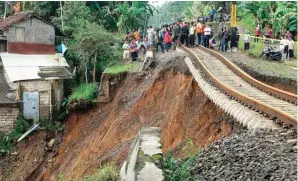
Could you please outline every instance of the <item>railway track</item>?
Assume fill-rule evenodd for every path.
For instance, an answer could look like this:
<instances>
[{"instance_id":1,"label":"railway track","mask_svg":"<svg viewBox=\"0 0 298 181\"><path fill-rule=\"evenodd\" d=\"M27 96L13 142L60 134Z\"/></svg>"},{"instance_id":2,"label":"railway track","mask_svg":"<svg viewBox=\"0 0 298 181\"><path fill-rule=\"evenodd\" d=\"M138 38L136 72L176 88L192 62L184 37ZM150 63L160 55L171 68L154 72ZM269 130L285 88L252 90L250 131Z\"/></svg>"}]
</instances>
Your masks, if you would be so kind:
<instances>
[{"instance_id":1,"label":"railway track","mask_svg":"<svg viewBox=\"0 0 298 181\"><path fill-rule=\"evenodd\" d=\"M273 120L277 123L282 123L286 127L292 127L296 130L297 124L297 95L272 87L261 82L251 77L227 59L214 51L203 47L190 49L182 46L183 50L191 54L198 62L207 78L217 87L233 99Z\"/></svg>"}]
</instances>

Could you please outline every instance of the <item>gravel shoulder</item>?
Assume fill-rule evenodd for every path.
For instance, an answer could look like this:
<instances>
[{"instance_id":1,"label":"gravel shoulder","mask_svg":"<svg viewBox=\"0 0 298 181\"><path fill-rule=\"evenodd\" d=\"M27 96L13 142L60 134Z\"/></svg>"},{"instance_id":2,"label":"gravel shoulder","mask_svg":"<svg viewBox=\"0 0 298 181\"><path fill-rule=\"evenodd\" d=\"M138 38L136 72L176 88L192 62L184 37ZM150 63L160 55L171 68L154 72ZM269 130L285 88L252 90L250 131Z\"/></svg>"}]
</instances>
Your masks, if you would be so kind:
<instances>
[{"instance_id":1,"label":"gravel shoulder","mask_svg":"<svg viewBox=\"0 0 298 181\"><path fill-rule=\"evenodd\" d=\"M260 74L267 76L279 77L294 80L298 81L297 80L297 70L296 61L275 62L273 61L259 60L261 59L251 57L242 53L242 52L218 52L238 65L241 64L248 67L249 68L255 70Z\"/></svg>"},{"instance_id":2,"label":"gravel shoulder","mask_svg":"<svg viewBox=\"0 0 298 181\"><path fill-rule=\"evenodd\" d=\"M295 132L285 130L275 131L261 131L263 130L256 131L242 130L242 133L236 133L229 137L214 143L207 148L201 151L198 156L192 171L200 181L216 181L230 181L234 180L241 181L246 180L252 181L275 180L285 180L292 181L297 180L297 146L293 146L297 141L297 133ZM286 142L293 139L295 140L291 144Z\"/></svg>"}]
</instances>

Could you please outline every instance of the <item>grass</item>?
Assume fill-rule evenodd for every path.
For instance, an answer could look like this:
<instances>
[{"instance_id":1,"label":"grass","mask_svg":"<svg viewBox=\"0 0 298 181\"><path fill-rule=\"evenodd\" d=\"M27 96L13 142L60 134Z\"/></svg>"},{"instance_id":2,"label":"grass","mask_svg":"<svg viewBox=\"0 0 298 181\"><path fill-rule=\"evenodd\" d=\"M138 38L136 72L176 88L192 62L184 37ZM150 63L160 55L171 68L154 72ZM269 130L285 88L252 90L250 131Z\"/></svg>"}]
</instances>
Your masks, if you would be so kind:
<instances>
[{"instance_id":1,"label":"grass","mask_svg":"<svg viewBox=\"0 0 298 181\"><path fill-rule=\"evenodd\" d=\"M105 73L113 74L117 74L123 72L129 71L133 71L137 70L138 67L136 62L132 63L125 64L121 63L120 64L119 62L115 64L107 67L106 68L104 72Z\"/></svg>"},{"instance_id":2,"label":"grass","mask_svg":"<svg viewBox=\"0 0 298 181\"><path fill-rule=\"evenodd\" d=\"M116 181L120 180L119 177L118 171L116 167L112 165L107 164L102 168L96 171L94 174L90 175L76 181ZM59 181L65 181L64 175L59 175Z\"/></svg>"},{"instance_id":3,"label":"grass","mask_svg":"<svg viewBox=\"0 0 298 181\"><path fill-rule=\"evenodd\" d=\"M255 57L259 57L259 56L262 52L264 48L264 44L262 42L254 43L252 39L250 45L250 49L247 52ZM239 46L238 46L240 50L244 51L244 42L241 38L240 36Z\"/></svg>"},{"instance_id":4,"label":"grass","mask_svg":"<svg viewBox=\"0 0 298 181\"><path fill-rule=\"evenodd\" d=\"M19 119L16 121L16 125L14 129L7 135L1 135L0 138L0 153L9 153L12 151L12 147L22 135L22 134L26 132L30 126L30 123L26 121L23 119Z\"/></svg>"},{"instance_id":5,"label":"grass","mask_svg":"<svg viewBox=\"0 0 298 181\"><path fill-rule=\"evenodd\" d=\"M69 102L77 100L78 101L82 100L85 101L92 101L96 100L98 93L98 88L97 84L91 83L87 84L82 84L76 88L69 98Z\"/></svg>"},{"instance_id":6,"label":"grass","mask_svg":"<svg viewBox=\"0 0 298 181\"><path fill-rule=\"evenodd\" d=\"M194 165L196 160L197 154L194 154L182 160L178 161L176 161L174 157L170 154L167 154L164 161L164 170L165 176L167 181L187 181L194 180L191 170Z\"/></svg>"}]
</instances>

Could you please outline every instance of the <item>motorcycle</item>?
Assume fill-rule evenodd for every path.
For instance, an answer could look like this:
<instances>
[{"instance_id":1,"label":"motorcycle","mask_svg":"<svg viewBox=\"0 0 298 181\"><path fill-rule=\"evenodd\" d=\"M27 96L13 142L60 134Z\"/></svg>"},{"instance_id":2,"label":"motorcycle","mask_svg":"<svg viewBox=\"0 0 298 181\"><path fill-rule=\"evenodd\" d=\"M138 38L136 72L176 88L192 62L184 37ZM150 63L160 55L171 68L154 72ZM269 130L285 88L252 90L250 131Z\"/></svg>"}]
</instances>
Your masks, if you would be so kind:
<instances>
[{"instance_id":1,"label":"motorcycle","mask_svg":"<svg viewBox=\"0 0 298 181\"><path fill-rule=\"evenodd\" d=\"M264 51L260 54L259 58L270 60L274 60L279 61L283 59L282 53L279 51L274 51L276 50L272 47L268 45L262 50Z\"/></svg>"},{"instance_id":2,"label":"motorcycle","mask_svg":"<svg viewBox=\"0 0 298 181\"><path fill-rule=\"evenodd\" d=\"M221 22L224 21L224 22L232 20L231 19L231 15L227 14L218 13L216 19L217 22ZM236 16L238 22L239 21L241 20L240 16Z\"/></svg>"},{"instance_id":3,"label":"motorcycle","mask_svg":"<svg viewBox=\"0 0 298 181\"><path fill-rule=\"evenodd\" d=\"M197 19L198 22L204 23L205 21L205 17L201 16L200 15Z\"/></svg>"}]
</instances>

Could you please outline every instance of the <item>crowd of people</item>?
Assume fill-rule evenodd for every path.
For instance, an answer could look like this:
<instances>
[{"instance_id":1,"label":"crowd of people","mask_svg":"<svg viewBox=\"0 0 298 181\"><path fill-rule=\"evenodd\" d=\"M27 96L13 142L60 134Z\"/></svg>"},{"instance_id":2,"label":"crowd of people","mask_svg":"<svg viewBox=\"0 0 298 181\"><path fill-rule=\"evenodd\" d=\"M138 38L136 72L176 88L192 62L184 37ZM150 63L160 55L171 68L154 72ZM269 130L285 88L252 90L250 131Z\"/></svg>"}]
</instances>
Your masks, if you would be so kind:
<instances>
[{"instance_id":1,"label":"crowd of people","mask_svg":"<svg viewBox=\"0 0 298 181\"><path fill-rule=\"evenodd\" d=\"M202 46L213 49L217 46L219 51L231 51L238 48L238 44L240 37L239 30L235 27L223 27L222 32L218 34L219 45L216 42L214 32L212 26L201 22L183 22L181 19L176 22L171 24L166 24L158 28L152 28L152 26L148 26L146 34L142 28L137 29L139 30L134 29L133 32L128 32L124 38L123 51L124 49L123 58L126 62L131 58L132 61L136 61L140 56L145 56L147 51L154 51L158 52L159 48L163 53L167 53L171 49L175 50L177 46L184 45L187 47L195 47L195 41L197 46ZM286 54L286 58L292 59L294 57L293 50L294 43L292 34L288 31L281 36L281 41L280 49ZM249 31L245 29L245 33L243 37L245 51L250 49L251 36ZM266 38L272 38L273 32L269 25L267 26L264 34ZM256 26L254 42L257 42L261 35L261 31L260 26Z\"/></svg>"},{"instance_id":2,"label":"crowd of people","mask_svg":"<svg viewBox=\"0 0 298 181\"><path fill-rule=\"evenodd\" d=\"M134 29L133 32L127 32L124 38L123 51L123 58L126 62L131 58L132 61L136 61L140 56L145 56L146 51L151 51L153 50L157 52L160 50L164 53L166 53L171 49L175 50L177 46L179 46L182 44L188 47L194 47L197 38L197 45L201 45L208 48L215 48L216 44L213 34L213 30L211 25L205 25L202 23L188 22L184 22L180 20L175 23L170 24L166 24L160 27L155 29L149 26L145 35L141 27L137 30Z\"/></svg>"}]
</instances>

